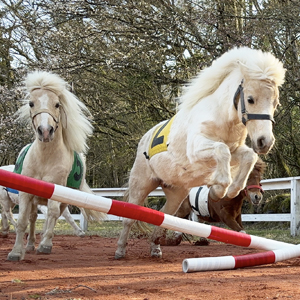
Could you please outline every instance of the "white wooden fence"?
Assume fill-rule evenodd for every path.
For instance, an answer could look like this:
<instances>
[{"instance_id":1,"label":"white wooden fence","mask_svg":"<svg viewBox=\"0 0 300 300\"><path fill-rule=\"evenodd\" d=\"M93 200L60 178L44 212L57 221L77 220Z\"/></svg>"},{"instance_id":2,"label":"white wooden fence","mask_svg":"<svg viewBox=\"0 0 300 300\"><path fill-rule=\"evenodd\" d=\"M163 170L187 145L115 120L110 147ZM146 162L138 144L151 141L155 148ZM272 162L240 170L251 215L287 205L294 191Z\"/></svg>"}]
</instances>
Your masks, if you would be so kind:
<instances>
[{"instance_id":1,"label":"white wooden fence","mask_svg":"<svg viewBox=\"0 0 300 300\"><path fill-rule=\"evenodd\" d=\"M300 235L300 176L298 177L293 177L273 179L267 179L261 181L262 186L265 191L270 190L290 190L291 198L290 209L290 213L284 214L242 214L242 221L245 222L265 221L272 222L272 221L277 222L285 221L290 222L290 231L292 236ZM93 191L96 195L111 198L118 197L122 197L126 188L94 188ZM76 220L80 220L80 224L81 228L85 229L87 228L87 224L82 215L78 214L73 214L72 217ZM161 188L159 188L154 191L150 193L150 196L165 196ZM120 220L123 219L117 216L109 215L109 220ZM42 219L45 217L41 214L37 218ZM14 216L17 218L17 215Z\"/></svg>"}]
</instances>

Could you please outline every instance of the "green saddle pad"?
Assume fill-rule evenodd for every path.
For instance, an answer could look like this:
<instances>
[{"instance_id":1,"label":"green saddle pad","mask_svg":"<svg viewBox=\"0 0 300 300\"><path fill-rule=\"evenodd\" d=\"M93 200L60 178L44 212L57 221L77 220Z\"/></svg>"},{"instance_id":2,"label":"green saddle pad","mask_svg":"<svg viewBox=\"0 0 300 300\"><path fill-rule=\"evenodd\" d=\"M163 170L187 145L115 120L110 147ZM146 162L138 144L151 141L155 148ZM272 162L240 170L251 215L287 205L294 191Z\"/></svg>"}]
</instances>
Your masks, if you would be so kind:
<instances>
[{"instance_id":1,"label":"green saddle pad","mask_svg":"<svg viewBox=\"0 0 300 300\"><path fill-rule=\"evenodd\" d=\"M67 187L73 188L75 189L79 189L83 179L83 164L82 160L77 152L74 151L74 160L71 172L70 173L67 180ZM19 155L16 162L15 167L13 172L19 174L21 174L23 166L23 163L27 153L32 144L28 144Z\"/></svg>"}]
</instances>

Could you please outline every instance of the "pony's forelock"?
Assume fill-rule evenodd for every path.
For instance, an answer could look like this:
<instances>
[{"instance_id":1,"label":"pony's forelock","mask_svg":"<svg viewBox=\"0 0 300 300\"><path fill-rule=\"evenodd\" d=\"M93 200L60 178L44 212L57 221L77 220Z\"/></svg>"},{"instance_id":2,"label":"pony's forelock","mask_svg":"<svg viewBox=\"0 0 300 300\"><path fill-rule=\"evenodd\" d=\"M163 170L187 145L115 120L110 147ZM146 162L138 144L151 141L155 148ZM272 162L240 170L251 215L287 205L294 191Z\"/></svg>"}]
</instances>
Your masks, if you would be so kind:
<instances>
[{"instance_id":1,"label":"pony's forelock","mask_svg":"<svg viewBox=\"0 0 300 300\"><path fill-rule=\"evenodd\" d=\"M74 94L69 91L69 85L62 78L55 74L43 71L35 71L35 72L28 74L24 82L25 84L25 88L28 94L26 98L29 98L31 92L36 89L42 89L49 90L54 93L59 97L62 106L61 117L62 119L61 126L63 126L63 136L65 144L68 148L77 152L87 153L86 152L88 148L86 141L88 136L92 134L93 130L93 127L88 117L90 114L87 107ZM29 100L23 100L23 104L17 112L19 120L29 123L31 122L30 115L30 109L28 103Z\"/></svg>"},{"instance_id":2,"label":"pony's forelock","mask_svg":"<svg viewBox=\"0 0 300 300\"><path fill-rule=\"evenodd\" d=\"M264 172L265 171L267 166L265 162L264 162L259 156L258 159L254 166L254 169L258 171L260 174L262 178Z\"/></svg>"}]
</instances>

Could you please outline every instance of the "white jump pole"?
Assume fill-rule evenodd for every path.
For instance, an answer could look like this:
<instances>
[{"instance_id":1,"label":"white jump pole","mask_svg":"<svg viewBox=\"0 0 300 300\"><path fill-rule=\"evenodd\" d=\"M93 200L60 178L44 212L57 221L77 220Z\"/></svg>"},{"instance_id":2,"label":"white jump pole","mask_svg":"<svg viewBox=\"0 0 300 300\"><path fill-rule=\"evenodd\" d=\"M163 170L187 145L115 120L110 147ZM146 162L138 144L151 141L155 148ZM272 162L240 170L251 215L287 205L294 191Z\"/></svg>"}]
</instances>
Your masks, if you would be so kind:
<instances>
[{"instance_id":1,"label":"white jump pole","mask_svg":"<svg viewBox=\"0 0 300 300\"><path fill-rule=\"evenodd\" d=\"M137 220L145 222L168 229L182 232L234 245L265 250L273 250L285 248L293 248L298 246L286 243L246 234L191 221L173 216L148 208L121 201L114 200L62 186L3 170L0 170L0 185L49 199L64 203L95 210L106 213L118 216Z\"/></svg>"}]
</instances>

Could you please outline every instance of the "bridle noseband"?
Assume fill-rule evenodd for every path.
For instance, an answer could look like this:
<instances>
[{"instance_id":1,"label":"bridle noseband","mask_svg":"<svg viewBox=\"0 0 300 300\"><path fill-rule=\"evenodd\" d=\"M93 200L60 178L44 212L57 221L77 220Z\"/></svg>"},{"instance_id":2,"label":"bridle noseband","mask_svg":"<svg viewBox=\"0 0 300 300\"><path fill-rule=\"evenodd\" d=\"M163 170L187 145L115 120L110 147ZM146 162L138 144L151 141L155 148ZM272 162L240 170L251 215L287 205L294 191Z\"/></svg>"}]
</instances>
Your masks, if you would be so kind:
<instances>
[{"instance_id":1,"label":"bridle noseband","mask_svg":"<svg viewBox=\"0 0 300 300\"><path fill-rule=\"evenodd\" d=\"M242 122L245 126L249 120L270 120L274 125L275 123L275 122L272 116L267 114L249 114L246 109L245 106L243 86L243 80L242 80L236 92L235 93L233 100L234 106L237 111L238 107L238 100L240 97L241 104Z\"/></svg>"},{"instance_id":2,"label":"bridle noseband","mask_svg":"<svg viewBox=\"0 0 300 300\"><path fill-rule=\"evenodd\" d=\"M261 185L261 184L259 185L252 185L246 186L246 188L244 190L247 197L248 195L248 191L251 189L259 189L263 195L264 193L264 191Z\"/></svg>"},{"instance_id":3,"label":"bridle noseband","mask_svg":"<svg viewBox=\"0 0 300 300\"><path fill-rule=\"evenodd\" d=\"M36 132L36 128L34 122L34 118L38 115L44 113L46 113L50 115L53 119L56 124L56 128L54 129L54 133L57 130L59 122L59 119L54 116L50 113L48 109L42 109L38 111L33 114L32 115L30 111L30 115L32 122L32 124Z\"/></svg>"}]
</instances>

